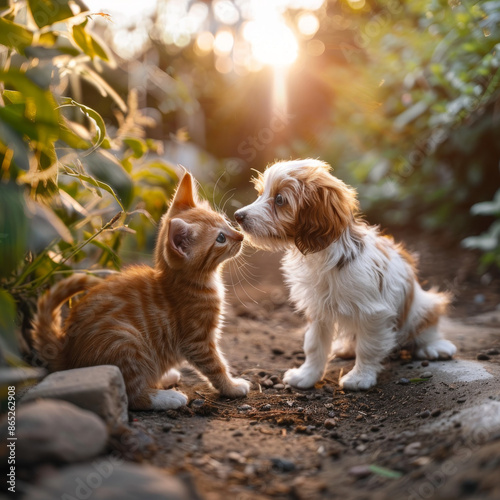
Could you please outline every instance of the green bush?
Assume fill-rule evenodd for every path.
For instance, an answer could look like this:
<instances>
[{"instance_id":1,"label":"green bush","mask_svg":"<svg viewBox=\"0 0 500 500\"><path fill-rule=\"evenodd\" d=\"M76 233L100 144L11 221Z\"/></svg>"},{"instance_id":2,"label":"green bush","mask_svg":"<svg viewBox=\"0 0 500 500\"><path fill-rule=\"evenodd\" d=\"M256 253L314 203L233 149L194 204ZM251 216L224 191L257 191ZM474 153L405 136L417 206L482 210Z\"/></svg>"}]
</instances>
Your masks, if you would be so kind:
<instances>
[{"instance_id":1,"label":"green bush","mask_svg":"<svg viewBox=\"0 0 500 500\"><path fill-rule=\"evenodd\" d=\"M101 65L116 65L106 46L89 29L90 12L80 0L30 0L9 3L0 13L0 338L4 357L15 363L17 327L32 313L36 297L55 280L78 269L93 272L109 269L119 269L121 261L118 251L126 234L134 234L134 243L144 241L146 227L159 218L176 181L175 169L157 157L161 144L145 138L144 126L151 125L150 120L140 114L134 92L129 95L126 104L98 73ZM113 100L122 124L112 136L107 133L105 121L97 111L70 96L81 80L93 85L104 98Z\"/></svg>"}]
</instances>

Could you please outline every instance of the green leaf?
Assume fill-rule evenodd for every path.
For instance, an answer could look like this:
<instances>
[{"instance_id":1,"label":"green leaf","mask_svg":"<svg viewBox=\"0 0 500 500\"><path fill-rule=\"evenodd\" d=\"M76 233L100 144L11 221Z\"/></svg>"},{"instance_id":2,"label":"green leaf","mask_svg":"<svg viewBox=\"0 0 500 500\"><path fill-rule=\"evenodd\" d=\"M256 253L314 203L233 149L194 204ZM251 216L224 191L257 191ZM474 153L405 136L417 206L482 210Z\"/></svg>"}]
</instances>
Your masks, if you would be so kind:
<instances>
[{"instance_id":1,"label":"green leaf","mask_svg":"<svg viewBox=\"0 0 500 500\"><path fill-rule=\"evenodd\" d=\"M78 179L89 184L97 189L98 196L102 196L99 190L101 189L111 194L124 211L124 208L120 199L111 186L88 175L82 172L77 172L76 170L72 170L70 167L66 167L66 169L62 173L67 175Z\"/></svg>"},{"instance_id":2,"label":"green leaf","mask_svg":"<svg viewBox=\"0 0 500 500\"><path fill-rule=\"evenodd\" d=\"M15 355L19 355L19 348L15 331L16 309L16 305L12 296L5 290L0 289L0 332L1 348L6 350Z\"/></svg>"},{"instance_id":3,"label":"green leaf","mask_svg":"<svg viewBox=\"0 0 500 500\"><path fill-rule=\"evenodd\" d=\"M375 465L370 465L369 468L371 472L377 475L387 478L393 479L397 479L403 476L401 472Z\"/></svg>"},{"instance_id":4,"label":"green leaf","mask_svg":"<svg viewBox=\"0 0 500 500\"><path fill-rule=\"evenodd\" d=\"M4 90L3 95L4 99L7 103L16 104L22 103L26 102L24 97L20 92L12 90Z\"/></svg>"},{"instance_id":5,"label":"green leaf","mask_svg":"<svg viewBox=\"0 0 500 500\"><path fill-rule=\"evenodd\" d=\"M32 104L29 119L33 122L42 123L49 126L53 126L56 132L59 128L59 114L56 108L57 106L53 96L50 91L42 89L37 85L21 71L16 69L9 69L9 71L0 71L0 80L13 87L19 91L24 96L26 100L31 99Z\"/></svg>"},{"instance_id":6,"label":"green leaf","mask_svg":"<svg viewBox=\"0 0 500 500\"><path fill-rule=\"evenodd\" d=\"M80 47L82 51L92 59L97 56L105 61L109 61L109 57L104 49L96 40L92 35L85 30L88 20L86 19L83 23L73 26L73 38L76 44Z\"/></svg>"},{"instance_id":7,"label":"green leaf","mask_svg":"<svg viewBox=\"0 0 500 500\"><path fill-rule=\"evenodd\" d=\"M81 161L85 168L86 172L96 179L103 182L111 187L121 201L124 207L128 208L133 199L134 191L134 187L132 179L123 167L110 152L99 150L82 158Z\"/></svg>"},{"instance_id":8,"label":"green leaf","mask_svg":"<svg viewBox=\"0 0 500 500\"><path fill-rule=\"evenodd\" d=\"M146 143L141 139L131 137L123 139L123 143L127 145L133 152L133 156L136 158L141 158L148 150Z\"/></svg>"},{"instance_id":9,"label":"green leaf","mask_svg":"<svg viewBox=\"0 0 500 500\"><path fill-rule=\"evenodd\" d=\"M88 153L89 155L96 150L103 142L106 135L106 129L104 121L100 114L93 109L89 107L79 103L70 98L63 98L61 107L68 106L73 106L79 108L88 118L92 120L96 127L96 136L95 141L93 146Z\"/></svg>"},{"instance_id":10,"label":"green leaf","mask_svg":"<svg viewBox=\"0 0 500 500\"><path fill-rule=\"evenodd\" d=\"M55 214L51 208L31 200L28 205L30 229L29 233L28 244L29 248L36 254L46 248L54 239L61 239L69 243L73 243L73 238L69 230L60 218Z\"/></svg>"},{"instance_id":11,"label":"green leaf","mask_svg":"<svg viewBox=\"0 0 500 500\"><path fill-rule=\"evenodd\" d=\"M72 10L68 4L68 0L28 0L28 4L34 20L39 28L50 25L56 22L70 18L74 16Z\"/></svg>"},{"instance_id":12,"label":"green leaf","mask_svg":"<svg viewBox=\"0 0 500 500\"><path fill-rule=\"evenodd\" d=\"M0 17L0 45L4 45L18 51L19 53L24 54L24 49L33 43L33 32L23 26L8 20L4 18Z\"/></svg>"},{"instance_id":13,"label":"green leaf","mask_svg":"<svg viewBox=\"0 0 500 500\"><path fill-rule=\"evenodd\" d=\"M13 273L22 259L27 249L28 225L27 218L25 212L25 202L22 188L14 183L0 183L0 277L8 277Z\"/></svg>"},{"instance_id":14,"label":"green leaf","mask_svg":"<svg viewBox=\"0 0 500 500\"><path fill-rule=\"evenodd\" d=\"M2 144L4 148L11 151L13 155L12 160L17 167L28 172L29 168L29 149L26 143L22 139L21 135L14 130L6 123L0 119L0 144ZM2 149L0 146L0 152Z\"/></svg>"}]
</instances>

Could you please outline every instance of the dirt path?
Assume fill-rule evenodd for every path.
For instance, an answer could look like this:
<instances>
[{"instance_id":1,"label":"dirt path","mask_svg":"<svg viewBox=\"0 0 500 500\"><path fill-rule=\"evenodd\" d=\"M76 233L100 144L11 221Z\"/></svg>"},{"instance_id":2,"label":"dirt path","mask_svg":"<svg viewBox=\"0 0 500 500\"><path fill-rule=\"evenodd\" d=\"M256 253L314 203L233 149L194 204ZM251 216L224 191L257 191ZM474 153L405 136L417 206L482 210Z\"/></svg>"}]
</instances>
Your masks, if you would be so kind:
<instances>
[{"instance_id":1,"label":"dirt path","mask_svg":"<svg viewBox=\"0 0 500 500\"><path fill-rule=\"evenodd\" d=\"M405 351L389 360L376 388L364 393L343 393L337 385L339 376L352 368L353 361L331 361L324 382L308 392L285 388L280 381L285 370L303 361L302 341L305 321L290 309L278 269L278 256L258 254L250 259L259 283L243 283L227 290L230 299L223 345L235 373L243 374L254 383L249 397L239 401L220 399L186 367L180 388L190 396L190 407L180 413L132 412L138 437L135 457L192 478L202 498L248 500L268 499L393 498L423 499L434 498L500 498L500 363L500 313L467 316L470 309L475 312L500 301L497 282L488 288L483 301L473 300L484 287L461 259L460 266L446 258L446 249L431 249L424 257L424 275L433 276L433 270L459 293L452 319L446 319L443 324L446 334L460 349L456 360L445 362L413 361ZM238 278L232 274L227 280L229 284Z\"/></svg>"}]
</instances>

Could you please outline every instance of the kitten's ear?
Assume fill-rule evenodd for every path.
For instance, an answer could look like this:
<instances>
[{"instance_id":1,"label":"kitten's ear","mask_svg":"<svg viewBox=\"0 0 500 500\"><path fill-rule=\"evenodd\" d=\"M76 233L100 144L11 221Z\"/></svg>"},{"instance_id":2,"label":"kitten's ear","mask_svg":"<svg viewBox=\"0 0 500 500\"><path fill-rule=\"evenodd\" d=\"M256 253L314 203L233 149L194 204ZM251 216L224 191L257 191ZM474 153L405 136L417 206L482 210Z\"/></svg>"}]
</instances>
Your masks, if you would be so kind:
<instances>
[{"instance_id":1,"label":"kitten's ear","mask_svg":"<svg viewBox=\"0 0 500 500\"><path fill-rule=\"evenodd\" d=\"M190 173L186 171L182 179L179 184L171 205L169 211L180 211L185 210L189 208L194 208L196 205L196 189L194 185L194 180Z\"/></svg>"},{"instance_id":2,"label":"kitten's ear","mask_svg":"<svg viewBox=\"0 0 500 500\"><path fill-rule=\"evenodd\" d=\"M178 218L170 219L168 234L168 244L171 250L180 257L187 258L187 250L192 240L193 234L193 229L191 225Z\"/></svg>"}]
</instances>

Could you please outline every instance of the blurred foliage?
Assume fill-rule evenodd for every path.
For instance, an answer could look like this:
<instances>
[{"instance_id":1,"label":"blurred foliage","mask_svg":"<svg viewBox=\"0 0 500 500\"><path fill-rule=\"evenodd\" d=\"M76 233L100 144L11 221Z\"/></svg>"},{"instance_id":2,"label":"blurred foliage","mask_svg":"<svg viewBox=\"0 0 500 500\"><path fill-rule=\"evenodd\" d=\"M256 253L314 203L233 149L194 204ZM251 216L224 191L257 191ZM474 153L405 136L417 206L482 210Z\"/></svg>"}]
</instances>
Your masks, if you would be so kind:
<instances>
[{"instance_id":1,"label":"blurred foliage","mask_svg":"<svg viewBox=\"0 0 500 500\"><path fill-rule=\"evenodd\" d=\"M291 6L308 2L288 2L290 8L281 14L300 40L301 49L297 61L287 69L288 110L279 109L273 97L275 74L271 66L255 72L238 67L238 37L244 26L243 2L234 2L233 7L240 10L239 22L226 24L218 22L211 9L199 30L214 35L223 30L234 33L235 46L229 54L198 50L195 32L189 44L185 43L185 33L162 34L159 15L154 21L150 42L142 64L158 59L160 68L180 81L193 99L181 112L173 99L157 98L153 92L148 93L148 104L175 114L177 122L165 119L164 127L185 126L192 140L217 158L223 158L231 178L228 186L247 187L251 168L260 170L275 159L295 157L319 157L331 163L337 175L358 189L363 209L373 222L447 231L458 239L488 229L495 215L479 218L470 213L471 206L492 199L500 183L500 107L500 1L412 0L330 0L313 9L321 25L314 35L304 36L297 28L301 15L308 9ZM239 189L228 210L250 200L252 196ZM220 58L233 59L234 71L220 73ZM192 11L186 2L186 17ZM182 43L175 43L175 36L182 38Z\"/></svg>"},{"instance_id":2,"label":"blurred foliage","mask_svg":"<svg viewBox=\"0 0 500 500\"><path fill-rule=\"evenodd\" d=\"M143 116L138 108L136 92L130 91L126 102L99 74L104 66L116 67L113 56L100 39L89 30L90 13L82 1L52 0L11 1L0 12L0 343L0 349L9 362L16 363L18 352L16 334L18 325L27 326L37 296L56 279L74 271L101 272L120 268L121 258L119 251L126 235L132 234L128 244L137 250L153 231L154 222L163 213L177 177L172 165L161 160L162 144L146 138L145 127L156 125L153 119ZM123 125L108 135L105 120L97 110L73 98L81 93L81 82L95 87L102 98L113 101L115 120Z\"/></svg>"}]
</instances>

